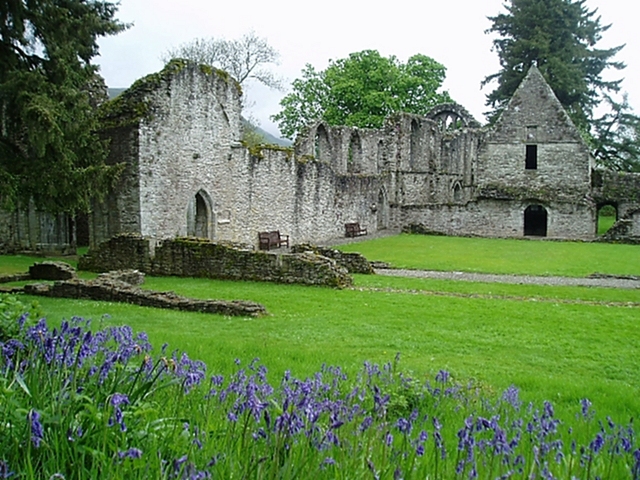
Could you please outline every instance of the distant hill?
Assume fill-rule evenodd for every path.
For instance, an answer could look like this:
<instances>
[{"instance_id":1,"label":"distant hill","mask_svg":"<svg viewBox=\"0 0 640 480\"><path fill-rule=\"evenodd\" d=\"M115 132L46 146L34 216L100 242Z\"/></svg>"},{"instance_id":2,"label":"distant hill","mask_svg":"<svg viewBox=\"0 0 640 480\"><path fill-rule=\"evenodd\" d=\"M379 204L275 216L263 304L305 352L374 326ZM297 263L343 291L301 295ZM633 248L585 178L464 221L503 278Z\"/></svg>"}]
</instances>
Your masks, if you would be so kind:
<instances>
[{"instance_id":1,"label":"distant hill","mask_svg":"<svg viewBox=\"0 0 640 480\"><path fill-rule=\"evenodd\" d=\"M256 131L260 134L265 138L265 142L269 144L273 144L287 147L293 144L290 140L286 139L279 138L275 136L264 130L258 126L255 126Z\"/></svg>"},{"instance_id":2,"label":"distant hill","mask_svg":"<svg viewBox=\"0 0 640 480\"><path fill-rule=\"evenodd\" d=\"M265 138L265 143L269 144L273 144L281 146L291 146L293 142L287 139L279 138L273 135L259 127L255 127L257 132ZM108 96L110 100L118 96L128 88L108 88ZM246 121L243 117L243 121L246 125Z\"/></svg>"},{"instance_id":3,"label":"distant hill","mask_svg":"<svg viewBox=\"0 0 640 480\"><path fill-rule=\"evenodd\" d=\"M109 99L112 99L118 96L126 90L128 89L126 88L108 88L108 95Z\"/></svg>"}]
</instances>

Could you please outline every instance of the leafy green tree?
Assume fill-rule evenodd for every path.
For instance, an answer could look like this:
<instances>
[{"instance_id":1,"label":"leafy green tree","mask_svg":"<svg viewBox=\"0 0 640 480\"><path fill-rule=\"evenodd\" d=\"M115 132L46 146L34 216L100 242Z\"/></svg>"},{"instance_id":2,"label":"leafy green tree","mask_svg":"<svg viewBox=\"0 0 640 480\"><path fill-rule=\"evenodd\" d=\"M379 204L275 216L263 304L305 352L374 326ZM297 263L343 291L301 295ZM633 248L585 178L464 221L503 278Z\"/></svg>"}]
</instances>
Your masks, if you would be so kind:
<instances>
[{"instance_id":1,"label":"leafy green tree","mask_svg":"<svg viewBox=\"0 0 640 480\"><path fill-rule=\"evenodd\" d=\"M118 33L127 27L114 18L117 8L117 3L93 0L9 0L0 3L0 203L9 210L32 200L38 209L56 213L88 210L92 196L104 195L119 168L105 166L106 147L97 134L98 125L94 109L104 86L91 59L98 54L97 37Z\"/></svg>"},{"instance_id":2,"label":"leafy green tree","mask_svg":"<svg viewBox=\"0 0 640 480\"><path fill-rule=\"evenodd\" d=\"M611 97L620 91L621 80L604 80L603 74L607 69L622 70L626 65L613 59L623 46L605 49L597 48L598 43L611 25L603 25L596 9L588 10L585 0L507 0L504 5L506 12L489 18L493 24L486 32L498 35L493 43L500 60L501 70L485 78L483 85L496 81L498 86L487 96L487 105L493 109L488 115L492 121L496 119L514 93L532 64L537 66L576 125L593 147L594 156L601 165L623 169L629 169L630 151L639 149L636 125L639 120L631 112L627 102L616 103ZM600 117L594 117L600 105L610 107L609 112ZM622 157L626 158L625 162L619 161Z\"/></svg>"},{"instance_id":3,"label":"leafy green tree","mask_svg":"<svg viewBox=\"0 0 640 480\"><path fill-rule=\"evenodd\" d=\"M271 118L278 123L281 133L288 138L292 138L311 122L322 119L331 125L345 125L363 127L380 127L389 114L396 112L423 114L437 104L452 101L447 92L438 92L445 77L446 68L434 60L424 55L414 55L405 63L400 62L395 56L383 57L374 49L350 54L348 58L331 61L326 70L318 71L308 64L302 72L302 77L292 82L292 91L282 99L280 112Z\"/></svg>"}]
</instances>

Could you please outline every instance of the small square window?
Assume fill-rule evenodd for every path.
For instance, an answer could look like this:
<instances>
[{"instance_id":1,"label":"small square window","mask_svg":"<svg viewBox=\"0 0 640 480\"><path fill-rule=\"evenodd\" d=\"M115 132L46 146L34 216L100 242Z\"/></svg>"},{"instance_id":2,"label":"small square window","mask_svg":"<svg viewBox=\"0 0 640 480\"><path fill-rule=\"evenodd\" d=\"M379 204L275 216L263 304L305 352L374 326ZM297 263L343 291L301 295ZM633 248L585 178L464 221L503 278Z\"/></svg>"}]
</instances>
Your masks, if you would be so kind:
<instances>
[{"instance_id":1,"label":"small square window","mask_svg":"<svg viewBox=\"0 0 640 480\"><path fill-rule=\"evenodd\" d=\"M526 150L525 169L529 170L533 170L537 169L537 145L526 145Z\"/></svg>"}]
</instances>

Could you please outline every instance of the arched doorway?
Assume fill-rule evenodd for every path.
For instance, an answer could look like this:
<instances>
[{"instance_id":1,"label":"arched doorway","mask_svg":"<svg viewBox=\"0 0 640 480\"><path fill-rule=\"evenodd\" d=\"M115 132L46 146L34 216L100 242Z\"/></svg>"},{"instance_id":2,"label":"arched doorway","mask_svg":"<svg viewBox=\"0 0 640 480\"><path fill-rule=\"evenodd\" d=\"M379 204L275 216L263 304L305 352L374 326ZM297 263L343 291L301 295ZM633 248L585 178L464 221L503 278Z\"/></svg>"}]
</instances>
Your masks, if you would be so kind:
<instances>
[{"instance_id":1,"label":"arched doorway","mask_svg":"<svg viewBox=\"0 0 640 480\"><path fill-rule=\"evenodd\" d=\"M187 236L194 236L199 238L214 239L215 235L214 228L212 202L210 197L205 190L199 190L191 200L187 212Z\"/></svg>"},{"instance_id":2,"label":"arched doorway","mask_svg":"<svg viewBox=\"0 0 640 480\"><path fill-rule=\"evenodd\" d=\"M618 216L618 209L616 204L610 203L605 203L607 204L598 205L597 214L597 222L596 231L597 235L604 235L613 225L616 221Z\"/></svg>"},{"instance_id":3,"label":"arched doorway","mask_svg":"<svg viewBox=\"0 0 640 480\"><path fill-rule=\"evenodd\" d=\"M542 205L529 205L524 212L524 236L536 236L547 237L547 220L548 218L547 211Z\"/></svg>"}]
</instances>

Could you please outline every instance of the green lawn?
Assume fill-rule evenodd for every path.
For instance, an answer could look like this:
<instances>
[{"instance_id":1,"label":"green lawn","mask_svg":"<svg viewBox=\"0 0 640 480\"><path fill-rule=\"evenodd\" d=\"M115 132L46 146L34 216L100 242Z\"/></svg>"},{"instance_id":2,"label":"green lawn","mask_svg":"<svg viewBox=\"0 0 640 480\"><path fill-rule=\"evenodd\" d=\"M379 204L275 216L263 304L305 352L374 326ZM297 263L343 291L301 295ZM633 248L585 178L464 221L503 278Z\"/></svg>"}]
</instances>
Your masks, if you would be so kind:
<instances>
[{"instance_id":1,"label":"green lawn","mask_svg":"<svg viewBox=\"0 0 640 480\"><path fill-rule=\"evenodd\" d=\"M371 260L385 261L396 267L401 268L510 274L555 275L583 277L595 272L611 274L640 275L640 247L633 245L621 245L581 242L563 242L536 240L517 240L416 235L403 234L397 236L387 237L339 246L338 248L346 252L360 252Z\"/></svg>"},{"instance_id":2,"label":"green lawn","mask_svg":"<svg viewBox=\"0 0 640 480\"><path fill-rule=\"evenodd\" d=\"M640 306L640 291L589 288L491 284L357 275L355 289L345 290L290 285L183 278L147 278L146 288L172 291L197 298L243 299L263 302L270 314L260 319L237 318L153 309L113 303L37 298L52 322L75 314L111 324L129 324L136 330L146 330L157 349L164 341L206 362L212 372L232 372L235 357L246 362L258 356L276 377L287 369L300 376L316 372L322 363L340 365L354 373L366 361L385 363L401 353L401 367L420 378L430 377L440 369L449 369L458 381L477 380L485 389L498 392L512 384L521 388L525 400L552 400L562 412L576 411L578 399L589 397L598 411L618 419L635 416L640 409ZM489 240L507 249L546 246L574 249L610 260L597 270L611 272L619 268L614 257L622 251L618 245ZM462 250L458 242L479 240L404 235L395 239L396 244L423 241L446 250ZM0 257L0 273L16 268L16 257ZM510 271L520 271L522 259L504 263ZM410 249L405 249L405 262L416 257ZM582 262L592 265L595 259L585 255ZM355 245L367 247L389 239ZM628 247L623 251L637 253L637 247ZM629 268L628 273L638 273L638 268ZM565 257L577 257L575 251Z\"/></svg>"},{"instance_id":3,"label":"green lawn","mask_svg":"<svg viewBox=\"0 0 640 480\"><path fill-rule=\"evenodd\" d=\"M616 217L613 215L600 215L598 219L598 235L603 235L612 227L616 220Z\"/></svg>"}]
</instances>

